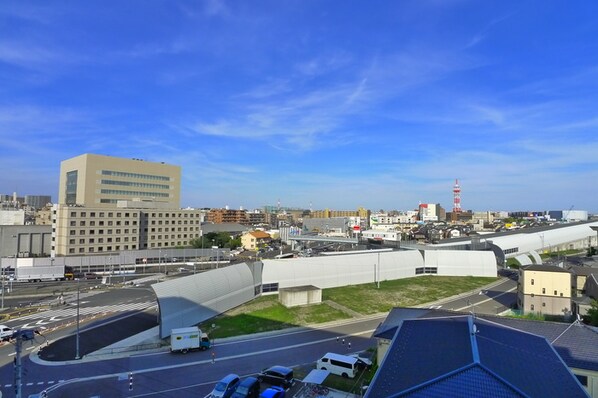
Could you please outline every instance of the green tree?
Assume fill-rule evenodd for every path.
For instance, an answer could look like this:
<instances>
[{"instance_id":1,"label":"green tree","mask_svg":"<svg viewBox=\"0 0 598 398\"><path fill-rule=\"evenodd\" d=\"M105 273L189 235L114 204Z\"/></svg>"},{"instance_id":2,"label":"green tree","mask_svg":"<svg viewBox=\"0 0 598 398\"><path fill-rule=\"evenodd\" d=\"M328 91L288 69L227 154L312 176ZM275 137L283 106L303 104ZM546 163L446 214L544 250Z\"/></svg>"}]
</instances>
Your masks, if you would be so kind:
<instances>
[{"instance_id":1,"label":"green tree","mask_svg":"<svg viewBox=\"0 0 598 398\"><path fill-rule=\"evenodd\" d=\"M206 234L199 238L191 240L190 244L195 248L202 248L207 249L213 246L217 246L221 248L231 248L235 247L240 246L240 237L237 244L237 240L232 239L228 233L224 232L211 232Z\"/></svg>"}]
</instances>

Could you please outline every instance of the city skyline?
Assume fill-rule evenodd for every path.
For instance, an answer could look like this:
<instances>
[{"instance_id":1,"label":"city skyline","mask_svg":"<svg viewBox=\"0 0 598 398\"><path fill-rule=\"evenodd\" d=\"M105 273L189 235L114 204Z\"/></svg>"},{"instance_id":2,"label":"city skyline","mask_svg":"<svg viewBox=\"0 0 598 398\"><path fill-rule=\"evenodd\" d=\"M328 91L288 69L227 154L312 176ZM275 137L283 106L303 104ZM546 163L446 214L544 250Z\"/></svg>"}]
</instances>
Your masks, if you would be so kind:
<instances>
[{"instance_id":1,"label":"city skyline","mask_svg":"<svg viewBox=\"0 0 598 398\"><path fill-rule=\"evenodd\" d=\"M454 181L459 178L463 210L515 211L580 209L597 214L598 148L598 27L594 22L598 4L584 3L433 1L364 3L292 1L260 1L248 4L223 1L133 2L82 2L6 1L0 9L0 169L0 194L49 195L57 201L60 161L86 153L100 154L182 166L181 206L256 209L268 205L303 208L412 210L420 203L438 203L448 211L452 210Z\"/></svg>"}]
</instances>

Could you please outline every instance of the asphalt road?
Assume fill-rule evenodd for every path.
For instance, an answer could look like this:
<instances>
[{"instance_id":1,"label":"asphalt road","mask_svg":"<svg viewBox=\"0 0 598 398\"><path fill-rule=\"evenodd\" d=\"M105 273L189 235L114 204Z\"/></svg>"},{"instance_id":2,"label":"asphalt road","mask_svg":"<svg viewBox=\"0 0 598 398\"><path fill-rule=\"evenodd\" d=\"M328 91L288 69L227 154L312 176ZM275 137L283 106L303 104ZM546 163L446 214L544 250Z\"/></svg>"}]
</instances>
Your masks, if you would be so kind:
<instances>
[{"instance_id":1,"label":"asphalt road","mask_svg":"<svg viewBox=\"0 0 598 398\"><path fill-rule=\"evenodd\" d=\"M49 397L97 396L102 397L203 397L211 390L215 382L228 373L234 372L242 376L253 374L266 367L276 364L291 366L301 365L312 366L313 362L326 352L354 352L366 349L375 345L375 341L370 337L373 331L384 319L386 315L319 328L285 331L265 336L217 342L211 351L190 353L185 355L166 352L132 355L128 357L94 362L79 362L58 366L48 366L36 364L27 358L23 360L24 378L23 397L48 388ZM517 286L514 280L507 280L488 290L441 303L434 307L467 311L473 306L477 312L495 313L497 306L508 306L515 296L509 290ZM81 340L89 348L105 344L115 338L108 336L108 330L116 335L128 333L135 323L134 318L128 318L129 327L102 326L105 320L97 321L97 327ZM125 298L135 295L142 303L145 296L142 289L130 289L91 296L92 308L100 307L104 304L120 302L116 307L124 306ZM69 357L73 354L73 336L66 340L62 349L53 344L43 355L50 359ZM7 364L0 368L0 389L11 396L13 388L13 364ZM335 337L342 337L351 342L351 349L338 343ZM133 373L133 391L129 390L129 372ZM216 354L216 363L211 363L211 352Z\"/></svg>"}]
</instances>

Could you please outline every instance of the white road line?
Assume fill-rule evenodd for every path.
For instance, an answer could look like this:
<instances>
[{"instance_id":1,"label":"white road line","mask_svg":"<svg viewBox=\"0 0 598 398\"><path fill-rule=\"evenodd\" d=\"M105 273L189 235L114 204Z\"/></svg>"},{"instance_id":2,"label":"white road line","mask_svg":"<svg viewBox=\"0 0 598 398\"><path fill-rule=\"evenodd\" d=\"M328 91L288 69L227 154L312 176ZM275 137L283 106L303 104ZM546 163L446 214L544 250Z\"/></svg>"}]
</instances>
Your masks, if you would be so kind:
<instances>
[{"instance_id":1,"label":"white road line","mask_svg":"<svg viewBox=\"0 0 598 398\"><path fill-rule=\"evenodd\" d=\"M475 303L472 305L476 306L490 301L495 301L495 299L501 296L511 292L517 290L517 287L514 287L498 295L493 297L494 298L489 298L480 302ZM470 309L471 307L471 305L470 305L454 310L455 311L462 311L466 309Z\"/></svg>"}]
</instances>

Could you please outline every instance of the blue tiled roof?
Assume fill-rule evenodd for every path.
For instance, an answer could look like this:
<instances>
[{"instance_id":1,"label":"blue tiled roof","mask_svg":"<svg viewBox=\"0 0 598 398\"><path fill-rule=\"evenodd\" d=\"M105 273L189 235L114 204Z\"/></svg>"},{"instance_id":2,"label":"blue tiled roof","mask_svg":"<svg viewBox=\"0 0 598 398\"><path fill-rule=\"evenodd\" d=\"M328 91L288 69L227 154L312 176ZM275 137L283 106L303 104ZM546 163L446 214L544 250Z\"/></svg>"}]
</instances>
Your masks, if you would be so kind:
<instances>
[{"instance_id":1,"label":"blue tiled roof","mask_svg":"<svg viewBox=\"0 0 598 398\"><path fill-rule=\"evenodd\" d=\"M523 394L517 391L506 383L492 374L488 372L482 367L478 365L474 365L439 380L432 382L401 395L401 396L413 398L417 397L436 398L459 397L488 397L499 398L526 397Z\"/></svg>"},{"instance_id":2,"label":"blue tiled roof","mask_svg":"<svg viewBox=\"0 0 598 398\"><path fill-rule=\"evenodd\" d=\"M449 317L403 320L383 361L365 397L370 398L401 396L408 394L426 396L552 396L587 397L585 391L545 338L506 327L493 322L467 315ZM488 391L479 395L477 389Z\"/></svg>"},{"instance_id":3,"label":"blue tiled roof","mask_svg":"<svg viewBox=\"0 0 598 398\"><path fill-rule=\"evenodd\" d=\"M587 396L564 362L556 353L545 338L532 334L501 326L495 323L480 319L476 319L477 330L476 339L480 355L480 361L482 365L526 394L533 397L542 396L582 397Z\"/></svg>"},{"instance_id":4,"label":"blue tiled roof","mask_svg":"<svg viewBox=\"0 0 598 398\"><path fill-rule=\"evenodd\" d=\"M484 319L522 331L545 337L569 367L594 371L598 371L598 328L581 324L573 325L567 323L530 320L479 314L477 319ZM455 316L464 314L444 310L404 308L394 308L387 318L378 328L373 337L392 339L400 323L406 319L445 317L450 315Z\"/></svg>"}]
</instances>

